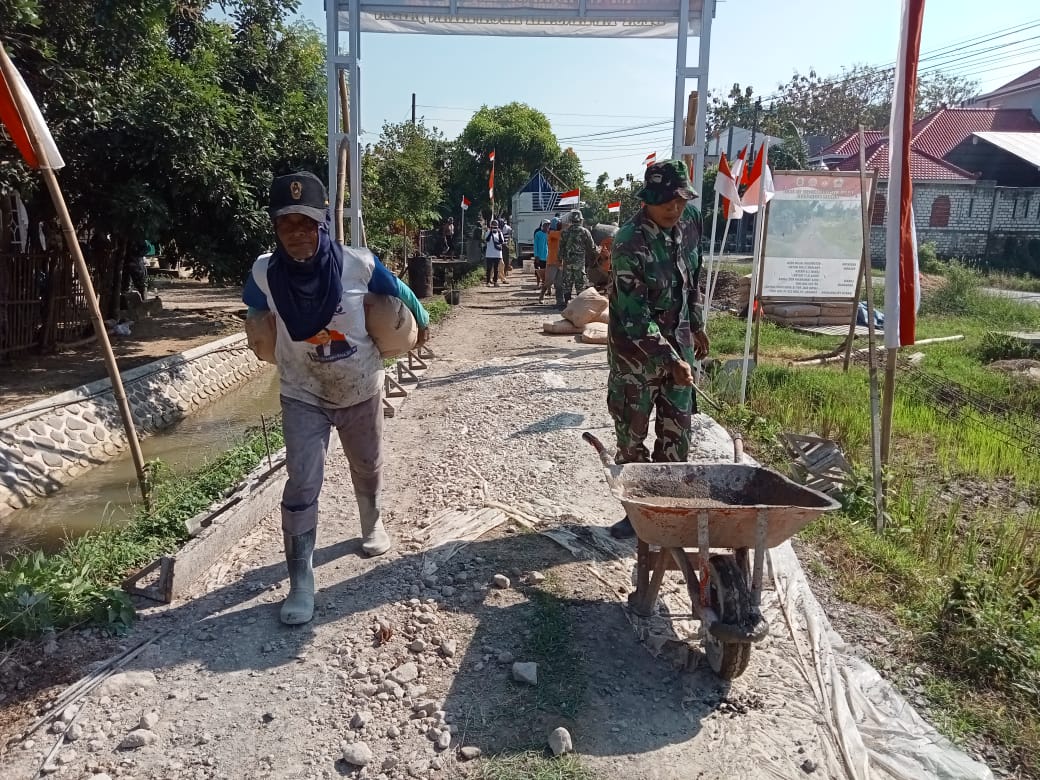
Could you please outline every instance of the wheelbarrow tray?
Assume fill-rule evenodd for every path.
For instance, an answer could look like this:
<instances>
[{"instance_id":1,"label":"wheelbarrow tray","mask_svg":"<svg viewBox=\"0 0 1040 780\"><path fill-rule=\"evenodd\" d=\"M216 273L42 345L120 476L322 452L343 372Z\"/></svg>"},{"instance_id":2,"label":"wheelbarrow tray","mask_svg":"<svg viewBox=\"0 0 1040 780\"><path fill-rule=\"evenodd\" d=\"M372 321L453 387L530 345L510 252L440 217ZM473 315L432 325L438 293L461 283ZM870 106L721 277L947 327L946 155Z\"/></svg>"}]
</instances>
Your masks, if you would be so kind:
<instances>
[{"instance_id":1,"label":"wheelbarrow tray","mask_svg":"<svg viewBox=\"0 0 1040 780\"><path fill-rule=\"evenodd\" d=\"M822 513L836 508L840 505L827 495L803 486L770 469L758 465L709 462L705 463L632 464L608 466L606 470L613 495L622 503L638 537L645 542L663 547L698 547L698 518L707 513L710 546L714 548L754 548L760 513L766 516L765 547L774 547L784 542Z\"/></svg>"}]
</instances>

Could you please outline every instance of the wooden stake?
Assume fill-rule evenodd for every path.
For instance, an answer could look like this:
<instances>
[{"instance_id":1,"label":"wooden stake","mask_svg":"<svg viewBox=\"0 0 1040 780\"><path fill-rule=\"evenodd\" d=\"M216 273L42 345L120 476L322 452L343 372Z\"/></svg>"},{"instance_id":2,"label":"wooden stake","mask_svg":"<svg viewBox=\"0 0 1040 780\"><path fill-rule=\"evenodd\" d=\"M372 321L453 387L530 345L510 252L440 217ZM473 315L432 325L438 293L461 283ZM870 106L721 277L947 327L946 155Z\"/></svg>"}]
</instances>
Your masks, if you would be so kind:
<instances>
[{"instance_id":1,"label":"wooden stake","mask_svg":"<svg viewBox=\"0 0 1040 780\"><path fill-rule=\"evenodd\" d=\"M106 368L124 427L145 506L150 507L149 486L143 456L129 405L116 361L100 310L96 293L70 216L54 171L41 165L40 169L61 224L65 242L73 257L77 274L84 291L94 329L102 349ZM0 44L0 65L7 83L11 85L16 83L15 69L2 44ZM31 123L23 121L28 137L40 160L44 161L41 144ZM11 94L20 117L29 117L29 112L22 102L20 93L12 87Z\"/></svg>"},{"instance_id":2,"label":"wooden stake","mask_svg":"<svg viewBox=\"0 0 1040 780\"><path fill-rule=\"evenodd\" d=\"M868 181L866 173L864 128L859 125L859 152L861 195L861 210L863 250L861 262L862 275L861 279L865 288L867 300L868 344L872 458L873 487L876 529L880 533L884 528L884 492L882 479L881 442L879 427L879 407L877 365L875 350L876 339L873 300L872 277L870 265L870 214L869 209L876 183L876 172L870 180L870 198L867 191ZM850 359L851 344L855 326L855 312L858 308L858 292L854 301L854 316L845 358L845 371L847 371ZM857 289L861 280L857 279Z\"/></svg>"},{"instance_id":3,"label":"wooden stake","mask_svg":"<svg viewBox=\"0 0 1040 780\"><path fill-rule=\"evenodd\" d=\"M335 238L341 244L345 243L344 211L345 205L345 196L350 165L349 146L349 104L345 73L344 69L339 69L338 74L339 99L343 125L345 134L339 144L337 152L338 158L338 166L337 189L335 199L335 212L336 218L335 231Z\"/></svg>"},{"instance_id":4,"label":"wooden stake","mask_svg":"<svg viewBox=\"0 0 1040 780\"><path fill-rule=\"evenodd\" d=\"M894 401L894 387L898 348L888 348L887 353L884 384L881 429L881 453L880 453L882 468L887 467L889 461L890 451L891 425ZM892 291L894 295L898 291Z\"/></svg>"}]
</instances>

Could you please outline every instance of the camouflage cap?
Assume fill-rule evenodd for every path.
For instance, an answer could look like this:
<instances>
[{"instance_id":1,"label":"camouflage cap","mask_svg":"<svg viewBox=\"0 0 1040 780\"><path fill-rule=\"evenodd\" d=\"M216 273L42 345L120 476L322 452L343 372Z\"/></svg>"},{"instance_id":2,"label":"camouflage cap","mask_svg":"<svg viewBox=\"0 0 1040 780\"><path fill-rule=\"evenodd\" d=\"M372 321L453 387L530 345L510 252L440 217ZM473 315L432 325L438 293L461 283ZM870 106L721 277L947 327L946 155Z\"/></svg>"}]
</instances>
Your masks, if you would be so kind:
<instances>
[{"instance_id":1,"label":"camouflage cap","mask_svg":"<svg viewBox=\"0 0 1040 780\"><path fill-rule=\"evenodd\" d=\"M575 224L579 224L583 222L583 215L581 211L577 209L575 209L570 212L570 219L571 223Z\"/></svg>"},{"instance_id":2,"label":"camouflage cap","mask_svg":"<svg viewBox=\"0 0 1040 780\"><path fill-rule=\"evenodd\" d=\"M666 203L678 198L690 201L698 196L691 187L687 170L685 163L680 160L666 160L647 167L643 186L637 194L638 198L649 205L658 205Z\"/></svg>"}]
</instances>

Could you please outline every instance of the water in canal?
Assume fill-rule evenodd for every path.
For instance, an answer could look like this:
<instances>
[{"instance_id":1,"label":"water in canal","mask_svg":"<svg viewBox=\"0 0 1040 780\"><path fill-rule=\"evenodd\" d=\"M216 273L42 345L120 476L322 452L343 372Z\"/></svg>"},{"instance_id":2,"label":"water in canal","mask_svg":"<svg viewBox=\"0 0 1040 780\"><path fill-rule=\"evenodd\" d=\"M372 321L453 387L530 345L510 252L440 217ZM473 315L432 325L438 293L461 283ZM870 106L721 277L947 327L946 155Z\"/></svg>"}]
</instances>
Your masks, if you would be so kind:
<instances>
[{"instance_id":1,"label":"water in canal","mask_svg":"<svg viewBox=\"0 0 1040 780\"><path fill-rule=\"evenodd\" d=\"M105 523L119 524L126 521L133 505L141 502L135 472L128 450L120 456L84 473L63 487L58 493L0 519L0 558L18 547L51 551L60 548L66 538L76 536ZM235 388L231 392L203 407L170 428L141 440L145 460L161 459L178 474L196 468L238 442L246 430L260 425L262 414L269 417L278 411L278 373L271 369Z\"/></svg>"}]
</instances>

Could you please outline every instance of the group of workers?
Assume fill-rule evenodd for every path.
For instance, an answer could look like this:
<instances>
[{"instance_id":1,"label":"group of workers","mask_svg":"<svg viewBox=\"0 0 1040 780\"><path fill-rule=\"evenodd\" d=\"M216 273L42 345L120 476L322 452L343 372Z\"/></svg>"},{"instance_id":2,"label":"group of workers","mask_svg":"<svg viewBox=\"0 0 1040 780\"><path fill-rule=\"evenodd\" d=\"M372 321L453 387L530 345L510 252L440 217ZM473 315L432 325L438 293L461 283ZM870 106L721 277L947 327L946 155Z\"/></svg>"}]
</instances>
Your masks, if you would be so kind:
<instances>
[{"instance_id":1,"label":"group of workers","mask_svg":"<svg viewBox=\"0 0 1040 780\"><path fill-rule=\"evenodd\" d=\"M562 310L573 296L592 285L604 291L609 280L610 258L613 236L608 235L597 245L590 230L584 226L584 218L580 209L574 209L562 219L558 213L552 220L544 218L534 234L534 263L540 303L544 302L546 294L555 289L555 305Z\"/></svg>"},{"instance_id":2,"label":"group of workers","mask_svg":"<svg viewBox=\"0 0 1040 780\"><path fill-rule=\"evenodd\" d=\"M290 589L280 613L283 624L303 624L313 619L315 583L312 562L326 454L331 431L335 427L347 457L359 512L363 555L382 555L392 547L382 520L382 359L366 327L364 299L367 292L400 297L419 325L419 344L426 340L429 315L410 290L367 250L343 246L331 236L326 188L313 173L296 173L274 179L268 204L277 244L274 252L257 257L242 294L251 314L272 312L276 331L275 358L280 374L287 477L280 508ZM707 355L709 345L696 305L701 224L684 162L673 160L648 166L639 196L643 205L618 231L608 252L609 270L608 376L604 394L617 438L616 462L683 462L689 455L692 413L696 412L692 364ZM603 254L575 209L566 226L546 220L535 240L540 296L555 285L558 305L586 285L586 268ZM609 529L617 539L635 535L627 516ZM652 454L644 444L654 411L656 438ZM493 219L488 234L502 229Z\"/></svg>"}]
</instances>

